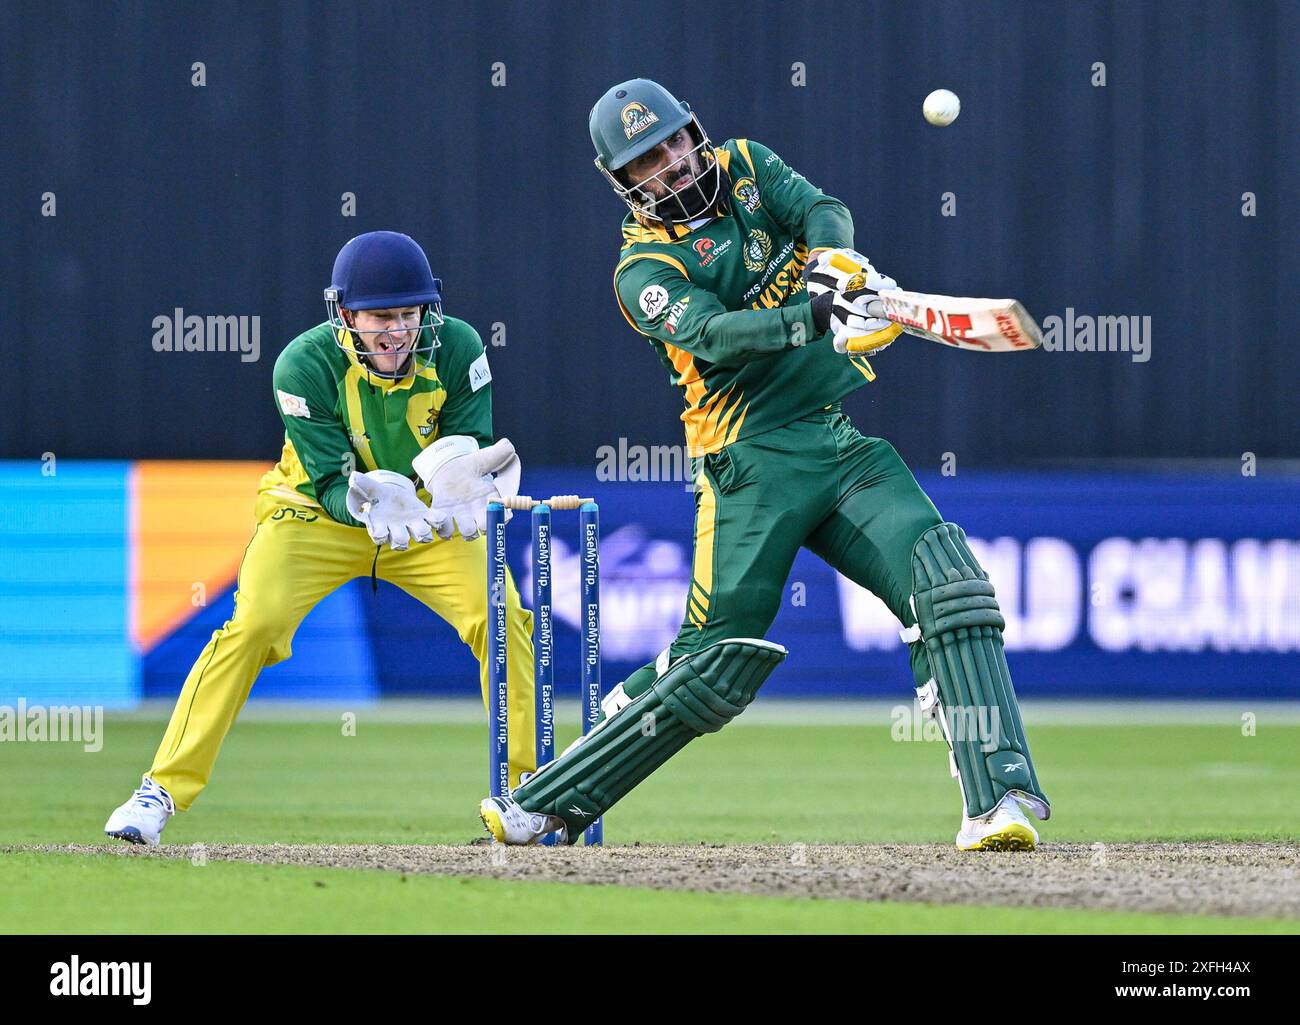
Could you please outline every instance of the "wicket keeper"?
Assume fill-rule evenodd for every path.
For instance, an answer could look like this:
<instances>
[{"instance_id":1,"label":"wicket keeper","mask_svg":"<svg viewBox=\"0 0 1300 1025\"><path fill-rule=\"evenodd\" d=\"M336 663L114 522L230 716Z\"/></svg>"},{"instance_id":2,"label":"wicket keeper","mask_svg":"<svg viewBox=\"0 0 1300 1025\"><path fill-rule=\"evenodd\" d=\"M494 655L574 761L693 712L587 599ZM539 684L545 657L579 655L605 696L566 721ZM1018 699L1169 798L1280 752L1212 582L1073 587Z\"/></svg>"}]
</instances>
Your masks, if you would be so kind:
<instances>
[{"instance_id":1,"label":"wicket keeper","mask_svg":"<svg viewBox=\"0 0 1300 1025\"><path fill-rule=\"evenodd\" d=\"M619 307L632 327L647 339L685 402L682 415L696 489L693 565L684 621L670 648L610 692L601 725L505 798L484 799L479 814L497 842L520 844L559 829L568 843L693 738L722 728L746 707L786 651L763 638L778 610L792 563L801 546L882 599L902 624L920 705L942 725L964 804L956 845L963 850L1033 849L1039 838L1024 811L1046 820L1051 808L1035 772L1003 649L1003 619L992 587L957 524L945 522L889 442L860 433L841 409L842 398L877 379L870 358L885 350L902 329L868 311L879 290L895 285L855 251L851 212L758 142L736 138L714 147L691 108L654 82L639 78L616 85L597 101L588 121L598 169L628 207L613 282Z\"/></svg>"},{"instance_id":2,"label":"wicket keeper","mask_svg":"<svg viewBox=\"0 0 1300 1025\"><path fill-rule=\"evenodd\" d=\"M255 510L257 526L239 567L234 614L210 639L189 673L151 767L133 796L110 816L104 832L132 843L155 844L172 813L187 810L208 782L220 748L262 668L290 658L292 637L303 619L321 599L354 578L383 579L399 586L453 626L480 661L482 694L487 702L486 504L518 490L520 464L508 439L493 442L491 375L481 338L467 322L442 315L441 288L420 245L406 235L380 230L357 236L339 251L326 297L327 320L293 339L278 358L273 371L274 396L286 433L280 462L261 479ZM532 622L507 571L510 777L534 769Z\"/></svg>"}]
</instances>

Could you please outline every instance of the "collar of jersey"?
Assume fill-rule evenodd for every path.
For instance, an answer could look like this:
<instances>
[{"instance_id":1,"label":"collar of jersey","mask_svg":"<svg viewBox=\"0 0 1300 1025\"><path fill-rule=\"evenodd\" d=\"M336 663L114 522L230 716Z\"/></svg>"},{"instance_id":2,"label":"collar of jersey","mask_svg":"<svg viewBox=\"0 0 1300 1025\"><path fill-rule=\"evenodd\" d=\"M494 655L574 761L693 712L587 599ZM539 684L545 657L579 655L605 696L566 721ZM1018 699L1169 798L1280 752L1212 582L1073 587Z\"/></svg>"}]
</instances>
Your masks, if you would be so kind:
<instances>
[{"instance_id":1,"label":"collar of jersey","mask_svg":"<svg viewBox=\"0 0 1300 1025\"><path fill-rule=\"evenodd\" d=\"M638 213L632 215L640 227L654 236L653 241L668 243L677 241L727 215L727 211L720 206L709 219L695 228L690 228L685 223L673 222L673 233L671 237L667 228L660 222L643 219Z\"/></svg>"}]
</instances>

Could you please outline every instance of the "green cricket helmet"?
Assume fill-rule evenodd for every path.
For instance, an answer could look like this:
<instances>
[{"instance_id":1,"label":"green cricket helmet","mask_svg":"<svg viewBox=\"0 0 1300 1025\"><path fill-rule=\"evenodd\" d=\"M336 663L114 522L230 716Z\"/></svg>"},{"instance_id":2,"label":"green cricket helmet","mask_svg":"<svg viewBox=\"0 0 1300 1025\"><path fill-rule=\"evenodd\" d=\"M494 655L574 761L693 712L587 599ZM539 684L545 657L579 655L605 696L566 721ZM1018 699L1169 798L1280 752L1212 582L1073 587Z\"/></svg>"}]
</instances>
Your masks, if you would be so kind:
<instances>
[{"instance_id":1,"label":"green cricket helmet","mask_svg":"<svg viewBox=\"0 0 1300 1025\"><path fill-rule=\"evenodd\" d=\"M671 229L674 222L688 221L710 214L726 191L723 187L723 175L710 140L687 103L677 100L667 89L649 79L633 79L612 87L596 102L589 116L589 130L597 154L595 164L621 198L637 216L666 224ZM692 147L683 157L654 173L632 182L624 169L629 163L685 130L691 135ZM653 181L659 188L658 194L648 187ZM678 184L689 175L689 183Z\"/></svg>"}]
</instances>

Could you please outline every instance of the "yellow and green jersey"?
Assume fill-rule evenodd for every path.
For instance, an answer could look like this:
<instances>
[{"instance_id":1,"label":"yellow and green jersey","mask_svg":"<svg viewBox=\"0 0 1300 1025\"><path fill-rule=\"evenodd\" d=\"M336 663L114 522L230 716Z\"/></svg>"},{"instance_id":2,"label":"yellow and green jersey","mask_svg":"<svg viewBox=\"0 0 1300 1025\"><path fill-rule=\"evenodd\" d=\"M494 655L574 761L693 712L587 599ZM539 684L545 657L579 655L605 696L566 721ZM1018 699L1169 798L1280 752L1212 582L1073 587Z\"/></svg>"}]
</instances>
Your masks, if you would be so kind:
<instances>
[{"instance_id":1,"label":"yellow and green jersey","mask_svg":"<svg viewBox=\"0 0 1300 1025\"><path fill-rule=\"evenodd\" d=\"M816 331L802 276L810 248L853 247L853 222L845 204L823 193L758 142L732 139L714 151L730 181L730 196L721 197L717 216L697 228L676 224L671 235L666 227L628 215L623 224L623 246L614 275L615 292L625 317L651 344L686 400L682 417L691 456L713 453L733 442L781 426L831 404L875 378L865 358L840 356Z\"/></svg>"},{"instance_id":2,"label":"yellow and green jersey","mask_svg":"<svg viewBox=\"0 0 1300 1025\"><path fill-rule=\"evenodd\" d=\"M411 459L441 435L470 435L482 446L492 443L491 376L484 348L476 331L467 322L447 317L439 332L440 343L427 361L419 360L417 374L399 381L372 375L351 351L341 350L327 321L294 338L277 359L273 374L274 391L286 434L281 461L262 478L260 489L288 502L321 509L335 521L358 526L345 507L349 472L388 469L412 478ZM417 492L426 503L429 496L420 487ZM426 328L419 344L429 344Z\"/></svg>"}]
</instances>

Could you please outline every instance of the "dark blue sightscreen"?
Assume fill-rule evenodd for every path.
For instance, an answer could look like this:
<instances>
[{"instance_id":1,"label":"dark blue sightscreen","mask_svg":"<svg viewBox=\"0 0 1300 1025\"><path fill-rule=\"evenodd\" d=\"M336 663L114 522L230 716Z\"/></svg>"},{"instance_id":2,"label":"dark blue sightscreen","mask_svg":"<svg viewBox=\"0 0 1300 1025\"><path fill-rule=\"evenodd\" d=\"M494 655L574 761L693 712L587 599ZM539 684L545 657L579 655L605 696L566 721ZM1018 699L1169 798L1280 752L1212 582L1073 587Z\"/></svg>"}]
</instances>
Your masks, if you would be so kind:
<instances>
[{"instance_id":1,"label":"dark blue sightscreen","mask_svg":"<svg viewBox=\"0 0 1300 1025\"><path fill-rule=\"evenodd\" d=\"M907 340L878 358L879 381L849 402L863 430L886 435L917 465L936 466L943 451L959 452L965 465L1095 457L1297 457L1300 361L1291 326L1297 271L1295 176L1300 146L1294 122L1300 7L1292 3L951 3L775 4L18 4L4 12L0 89L6 139L0 170L0 308L8 368L0 378L0 457L274 457L282 436L269 389L272 358L291 336L324 318L320 292L340 243L365 229L400 228L421 240L444 280L447 308L487 333L501 322L508 344L492 351L499 430L516 438L527 465L591 463L598 444L679 442L678 401L648 349L622 322L609 288L623 209L593 169L584 119L606 86L632 75L654 75L691 102L716 140L745 135L765 142L854 210L858 246L907 288L1021 298L1035 314L1150 315L1153 358L1141 365L1122 354L974 357ZM263 359L247 364L222 353L180 358L151 350L151 319L181 306L187 313L260 315ZM940 85L961 95L961 119L942 131L921 121L921 98ZM356 194L357 217L340 216L342 193ZM939 215L943 193L956 194L957 217ZM1258 216L1242 217L1242 193L1257 195ZM57 217L40 216L44 192L57 196ZM192 62L205 63L207 86L191 86ZM806 65L806 87L791 85L793 63ZM490 82L495 61L505 63L506 87ZM1106 87L1090 83L1097 61L1106 63Z\"/></svg>"}]
</instances>

